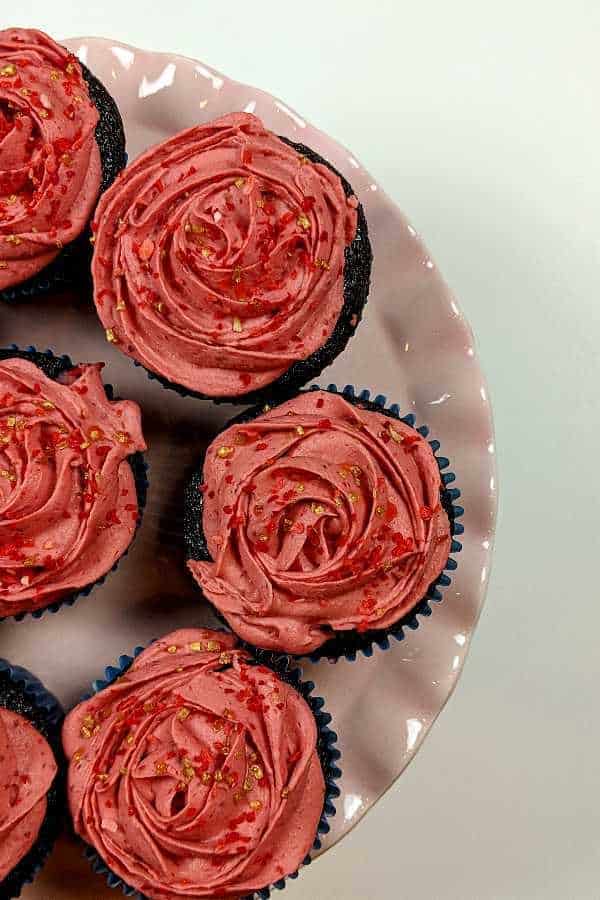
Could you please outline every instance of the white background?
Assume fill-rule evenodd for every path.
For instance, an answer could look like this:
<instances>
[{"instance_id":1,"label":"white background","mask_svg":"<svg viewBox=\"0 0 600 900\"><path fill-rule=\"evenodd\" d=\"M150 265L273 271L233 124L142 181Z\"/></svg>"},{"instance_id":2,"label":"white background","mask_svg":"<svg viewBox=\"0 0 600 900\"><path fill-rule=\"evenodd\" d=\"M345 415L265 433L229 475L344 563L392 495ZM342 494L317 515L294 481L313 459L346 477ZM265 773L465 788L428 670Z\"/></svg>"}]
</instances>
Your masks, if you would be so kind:
<instances>
[{"instance_id":1,"label":"white background","mask_svg":"<svg viewBox=\"0 0 600 900\"><path fill-rule=\"evenodd\" d=\"M586 900L600 897L600 770L598 704L600 598L596 574L600 552L599 524L600 256L600 5L594 0L404 2L183 0L162 3L107 0L73 5L71 0L3 4L0 25L40 26L57 37L93 34L196 57L237 79L266 88L353 150L419 229L473 326L494 402L499 456L501 509L495 565L488 600L461 684L414 763L355 831L285 890L287 900L374 897L419 900Z\"/></svg>"}]
</instances>

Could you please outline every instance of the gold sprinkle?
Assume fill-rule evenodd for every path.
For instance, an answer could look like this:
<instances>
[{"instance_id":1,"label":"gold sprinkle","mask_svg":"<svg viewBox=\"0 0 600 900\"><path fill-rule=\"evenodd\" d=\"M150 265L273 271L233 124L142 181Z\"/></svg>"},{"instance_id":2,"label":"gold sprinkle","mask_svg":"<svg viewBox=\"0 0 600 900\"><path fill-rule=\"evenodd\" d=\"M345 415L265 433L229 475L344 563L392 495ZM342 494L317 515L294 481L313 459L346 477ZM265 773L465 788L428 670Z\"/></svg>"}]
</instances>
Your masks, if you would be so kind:
<instances>
[{"instance_id":1,"label":"gold sprinkle","mask_svg":"<svg viewBox=\"0 0 600 900\"><path fill-rule=\"evenodd\" d=\"M297 485L296 483L295 490L299 493L303 493L305 489L305 485L302 483L298 483Z\"/></svg>"},{"instance_id":2,"label":"gold sprinkle","mask_svg":"<svg viewBox=\"0 0 600 900\"><path fill-rule=\"evenodd\" d=\"M157 775L162 776L166 775L168 771L168 767L166 762L162 761L157 761L155 764L155 771Z\"/></svg>"},{"instance_id":3,"label":"gold sprinkle","mask_svg":"<svg viewBox=\"0 0 600 900\"><path fill-rule=\"evenodd\" d=\"M342 498L339 496L337 496L334 501L336 506L339 507L341 507L343 503L343 502Z\"/></svg>"},{"instance_id":4,"label":"gold sprinkle","mask_svg":"<svg viewBox=\"0 0 600 900\"><path fill-rule=\"evenodd\" d=\"M75 71L75 65L72 63L68 63L66 67L65 68L66 73L69 74L73 74Z\"/></svg>"},{"instance_id":5,"label":"gold sprinkle","mask_svg":"<svg viewBox=\"0 0 600 900\"><path fill-rule=\"evenodd\" d=\"M266 403L263 407L263 413L267 413L271 411L272 408L271 405L267 404Z\"/></svg>"},{"instance_id":6,"label":"gold sprinkle","mask_svg":"<svg viewBox=\"0 0 600 900\"><path fill-rule=\"evenodd\" d=\"M7 201L7 202L11 204L16 202L17 201L17 197L16 194L12 194L8 196Z\"/></svg>"},{"instance_id":7,"label":"gold sprinkle","mask_svg":"<svg viewBox=\"0 0 600 900\"><path fill-rule=\"evenodd\" d=\"M282 799L287 799L289 796L289 788L286 787L282 789L281 794Z\"/></svg>"},{"instance_id":8,"label":"gold sprinkle","mask_svg":"<svg viewBox=\"0 0 600 900\"><path fill-rule=\"evenodd\" d=\"M250 772L258 781L262 780L264 776L264 772L260 766L255 764L250 767Z\"/></svg>"},{"instance_id":9,"label":"gold sprinkle","mask_svg":"<svg viewBox=\"0 0 600 900\"><path fill-rule=\"evenodd\" d=\"M390 424L388 427L390 436L394 442L399 443L403 443L403 436L393 428Z\"/></svg>"},{"instance_id":10,"label":"gold sprinkle","mask_svg":"<svg viewBox=\"0 0 600 900\"><path fill-rule=\"evenodd\" d=\"M378 505L375 510L376 514L379 516L383 516L385 511L384 507L382 505Z\"/></svg>"},{"instance_id":11,"label":"gold sprinkle","mask_svg":"<svg viewBox=\"0 0 600 900\"><path fill-rule=\"evenodd\" d=\"M323 505L317 504L313 504L311 508L312 508L312 512L316 515L321 515L325 513L325 509Z\"/></svg>"},{"instance_id":12,"label":"gold sprinkle","mask_svg":"<svg viewBox=\"0 0 600 900\"><path fill-rule=\"evenodd\" d=\"M257 208L264 208L265 204L265 201L262 199L258 199L257 198L256 203Z\"/></svg>"},{"instance_id":13,"label":"gold sprinkle","mask_svg":"<svg viewBox=\"0 0 600 900\"><path fill-rule=\"evenodd\" d=\"M301 155L299 157L299 165L301 166L306 165L310 163L310 161L307 156Z\"/></svg>"},{"instance_id":14,"label":"gold sprinkle","mask_svg":"<svg viewBox=\"0 0 600 900\"><path fill-rule=\"evenodd\" d=\"M264 533L258 536L260 537L258 538L260 542L267 542L268 540L268 536Z\"/></svg>"},{"instance_id":15,"label":"gold sprinkle","mask_svg":"<svg viewBox=\"0 0 600 900\"><path fill-rule=\"evenodd\" d=\"M316 258L314 262L315 266L319 268L326 270L330 270L330 266L327 260L323 258Z\"/></svg>"},{"instance_id":16,"label":"gold sprinkle","mask_svg":"<svg viewBox=\"0 0 600 900\"><path fill-rule=\"evenodd\" d=\"M115 307L116 312L117 311L122 311L126 310L126 305L124 301L120 299Z\"/></svg>"},{"instance_id":17,"label":"gold sprinkle","mask_svg":"<svg viewBox=\"0 0 600 900\"><path fill-rule=\"evenodd\" d=\"M102 435L101 436L101 432L97 429L92 429L89 433L89 439L92 441L96 441L100 439Z\"/></svg>"},{"instance_id":18,"label":"gold sprinkle","mask_svg":"<svg viewBox=\"0 0 600 900\"><path fill-rule=\"evenodd\" d=\"M237 317L234 317L232 327L233 331L237 333L241 333L243 329L242 328L242 324L241 320Z\"/></svg>"},{"instance_id":19,"label":"gold sprinkle","mask_svg":"<svg viewBox=\"0 0 600 900\"><path fill-rule=\"evenodd\" d=\"M178 720L182 721L186 720L189 716L190 714L190 710L185 707L181 707L183 708L179 709L176 715Z\"/></svg>"},{"instance_id":20,"label":"gold sprinkle","mask_svg":"<svg viewBox=\"0 0 600 900\"><path fill-rule=\"evenodd\" d=\"M0 76L7 77L12 77L16 75L17 71L15 64L9 64L0 69Z\"/></svg>"},{"instance_id":21,"label":"gold sprinkle","mask_svg":"<svg viewBox=\"0 0 600 900\"><path fill-rule=\"evenodd\" d=\"M239 803L241 801L242 797L242 793L238 791L237 791L232 795L235 803Z\"/></svg>"},{"instance_id":22,"label":"gold sprinkle","mask_svg":"<svg viewBox=\"0 0 600 900\"><path fill-rule=\"evenodd\" d=\"M204 772L201 777L201 780L204 785L208 785L212 782L213 778L212 774L209 772Z\"/></svg>"},{"instance_id":23,"label":"gold sprinkle","mask_svg":"<svg viewBox=\"0 0 600 900\"><path fill-rule=\"evenodd\" d=\"M244 780L243 785L243 789L246 793L247 792L251 791L254 787L254 782L252 778L248 777Z\"/></svg>"},{"instance_id":24,"label":"gold sprinkle","mask_svg":"<svg viewBox=\"0 0 600 900\"><path fill-rule=\"evenodd\" d=\"M84 755L84 750L80 748L80 749L76 750L72 757L72 761L75 763L79 763L82 759Z\"/></svg>"},{"instance_id":25,"label":"gold sprinkle","mask_svg":"<svg viewBox=\"0 0 600 900\"><path fill-rule=\"evenodd\" d=\"M7 269L8 267L8 263L4 262L5 261L0 261L0 269Z\"/></svg>"},{"instance_id":26,"label":"gold sprinkle","mask_svg":"<svg viewBox=\"0 0 600 900\"><path fill-rule=\"evenodd\" d=\"M284 531L289 532L291 529L293 524L292 520L288 518L284 518L283 521L283 527Z\"/></svg>"},{"instance_id":27,"label":"gold sprinkle","mask_svg":"<svg viewBox=\"0 0 600 900\"><path fill-rule=\"evenodd\" d=\"M121 767L120 772L121 775L124 776L128 775L128 769L125 767Z\"/></svg>"},{"instance_id":28,"label":"gold sprinkle","mask_svg":"<svg viewBox=\"0 0 600 900\"><path fill-rule=\"evenodd\" d=\"M305 433L303 426L299 425L296 428L296 433L301 436L303 436Z\"/></svg>"},{"instance_id":29,"label":"gold sprinkle","mask_svg":"<svg viewBox=\"0 0 600 900\"><path fill-rule=\"evenodd\" d=\"M201 652L205 649L204 648L203 642L197 642L199 641L190 643L189 648L194 652Z\"/></svg>"},{"instance_id":30,"label":"gold sprinkle","mask_svg":"<svg viewBox=\"0 0 600 900\"><path fill-rule=\"evenodd\" d=\"M115 433L115 438L119 443L124 444L128 444L130 441L130 437L128 433L120 431Z\"/></svg>"},{"instance_id":31,"label":"gold sprinkle","mask_svg":"<svg viewBox=\"0 0 600 900\"><path fill-rule=\"evenodd\" d=\"M27 88L24 87L20 89L20 94L23 96L30 96L31 92L28 88Z\"/></svg>"},{"instance_id":32,"label":"gold sprinkle","mask_svg":"<svg viewBox=\"0 0 600 900\"><path fill-rule=\"evenodd\" d=\"M133 734L129 734L125 740L125 742L129 747L133 744L135 739Z\"/></svg>"},{"instance_id":33,"label":"gold sprinkle","mask_svg":"<svg viewBox=\"0 0 600 900\"><path fill-rule=\"evenodd\" d=\"M48 118L49 114L47 110L43 109L40 109L38 112L39 116L44 119Z\"/></svg>"},{"instance_id":34,"label":"gold sprinkle","mask_svg":"<svg viewBox=\"0 0 600 900\"><path fill-rule=\"evenodd\" d=\"M254 762L258 759L257 754L253 751L252 751L248 753L248 759L250 762Z\"/></svg>"},{"instance_id":35,"label":"gold sprinkle","mask_svg":"<svg viewBox=\"0 0 600 900\"><path fill-rule=\"evenodd\" d=\"M182 773L184 777L187 782L191 781L195 777L196 773L189 759L186 758L183 760Z\"/></svg>"},{"instance_id":36,"label":"gold sprinkle","mask_svg":"<svg viewBox=\"0 0 600 900\"><path fill-rule=\"evenodd\" d=\"M55 81L60 79L60 73L56 70L52 70L50 74L50 79Z\"/></svg>"},{"instance_id":37,"label":"gold sprinkle","mask_svg":"<svg viewBox=\"0 0 600 900\"><path fill-rule=\"evenodd\" d=\"M223 772L219 769L217 769L214 774L214 780L219 783L223 781L224 779Z\"/></svg>"},{"instance_id":38,"label":"gold sprinkle","mask_svg":"<svg viewBox=\"0 0 600 900\"><path fill-rule=\"evenodd\" d=\"M306 231L310 229L310 221L306 215L302 214L297 218L297 225Z\"/></svg>"},{"instance_id":39,"label":"gold sprinkle","mask_svg":"<svg viewBox=\"0 0 600 900\"><path fill-rule=\"evenodd\" d=\"M14 428L16 425L16 421L17 421L15 416L9 416L7 419L7 426L10 428Z\"/></svg>"},{"instance_id":40,"label":"gold sprinkle","mask_svg":"<svg viewBox=\"0 0 600 900\"><path fill-rule=\"evenodd\" d=\"M259 811L262 807L262 802L258 800L252 800L254 801L250 801L249 806L253 811Z\"/></svg>"},{"instance_id":41,"label":"gold sprinkle","mask_svg":"<svg viewBox=\"0 0 600 900\"><path fill-rule=\"evenodd\" d=\"M233 447L222 445L224 446L219 447L217 451L217 456L220 458L226 458L230 456L233 452Z\"/></svg>"},{"instance_id":42,"label":"gold sprinkle","mask_svg":"<svg viewBox=\"0 0 600 900\"><path fill-rule=\"evenodd\" d=\"M155 709L155 705L153 701L148 701L143 704L143 709L146 714L152 713Z\"/></svg>"},{"instance_id":43,"label":"gold sprinkle","mask_svg":"<svg viewBox=\"0 0 600 900\"><path fill-rule=\"evenodd\" d=\"M236 266L233 271L232 278L232 282L235 284L240 284L242 279L242 271L240 266Z\"/></svg>"},{"instance_id":44,"label":"gold sprinkle","mask_svg":"<svg viewBox=\"0 0 600 900\"><path fill-rule=\"evenodd\" d=\"M235 180L235 186L240 189L244 186L245 182L245 179L240 177Z\"/></svg>"},{"instance_id":45,"label":"gold sprinkle","mask_svg":"<svg viewBox=\"0 0 600 900\"><path fill-rule=\"evenodd\" d=\"M105 333L106 337L106 340L111 343L117 343L118 341L114 329L110 328L108 328Z\"/></svg>"},{"instance_id":46,"label":"gold sprinkle","mask_svg":"<svg viewBox=\"0 0 600 900\"><path fill-rule=\"evenodd\" d=\"M208 247L204 246L201 250L201 255L205 258L209 258L212 254L212 252Z\"/></svg>"},{"instance_id":47,"label":"gold sprinkle","mask_svg":"<svg viewBox=\"0 0 600 900\"><path fill-rule=\"evenodd\" d=\"M178 649L176 645L171 645L167 647L167 652L171 654L176 654Z\"/></svg>"},{"instance_id":48,"label":"gold sprinkle","mask_svg":"<svg viewBox=\"0 0 600 900\"><path fill-rule=\"evenodd\" d=\"M355 492L351 492L347 495L350 502L354 503L358 502L359 498L358 494L354 493Z\"/></svg>"},{"instance_id":49,"label":"gold sprinkle","mask_svg":"<svg viewBox=\"0 0 600 900\"><path fill-rule=\"evenodd\" d=\"M98 780L104 783L109 780L109 775L106 773L101 773L96 776Z\"/></svg>"},{"instance_id":50,"label":"gold sprinkle","mask_svg":"<svg viewBox=\"0 0 600 900\"><path fill-rule=\"evenodd\" d=\"M9 235L5 237L6 242L11 243L16 246L20 245L22 241L21 240L18 236L14 235Z\"/></svg>"},{"instance_id":51,"label":"gold sprinkle","mask_svg":"<svg viewBox=\"0 0 600 900\"><path fill-rule=\"evenodd\" d=\"M220 654L219 660L220 664L225 665L230 664L232 661L232 654L228 652L224 652Z\"/></svg>"},{"instance_id":52,"label":"gold sprinkle","mask_svg":"<svg viewBox=\"0 0 600 900\"><path fill-rule=\"evenodd\" d=\"M221 643L213 640L206 641L206 647L207 651L212 652L220 652L222 648Z\"/></svg>"}]
</instances>

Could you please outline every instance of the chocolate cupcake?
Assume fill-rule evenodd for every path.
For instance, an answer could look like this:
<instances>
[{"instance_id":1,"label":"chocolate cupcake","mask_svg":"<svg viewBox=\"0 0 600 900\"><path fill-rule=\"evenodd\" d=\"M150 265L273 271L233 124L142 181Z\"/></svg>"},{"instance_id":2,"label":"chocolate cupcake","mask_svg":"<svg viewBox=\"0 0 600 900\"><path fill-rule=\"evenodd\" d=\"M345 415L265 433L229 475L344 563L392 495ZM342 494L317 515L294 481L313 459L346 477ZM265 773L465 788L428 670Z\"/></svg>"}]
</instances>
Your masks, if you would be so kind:
<instances>
[{"instance_id":1,"label":"chocolate cupcake","mask_svg":"<svg viewBox=\"0 0 600 900\"><path fill-rule=\"evenodd\" d=\"M88 274L91 254L89 224L99 196L111 183L126 161L123 125L116 105L103 86L75 56L41 31L13 28L0 31L0 300L12 301L63 287Z\"/></svg>"},{"instance_id":2,"label":"chocolate cupcake","mask_svg":"<svg viewBox=\"0 0 600 900\"><path fill-rule=\"evenodd\" d=\"M437 586L450 583L443 570L457 567L448 554L461 549L453 534L463 529L454 521L461 511L451 503L460 492L445 487L455 476L440 473L449 460L434 457L434 447L426 441L427 429L414 430L414 418L401 419L396 406L385 410L383 397L370 404L367 392L357 399L350 387L343 396L332 391L310 390L267 411L256 409L243 414L215 438L186 493L186 536L190 570L206 597L239 636L254 646L301 655L354 658L358 649L370 655L373 643L386 647L388 635L402 637L404 626L416 627L415 612L430 614L429 600L442 599Z\"/></svg>"},{"instance_id":3,"label":"chocolate cupcake","mask_svg":"<svg viewBox=\"0 0 600 900\"><path fill-rule=\"evenodd\" d=\"M289 142L266 130L259 119L247 113L234 113L187 130L148 150L124 171L99 204L95 220L96 240L93 260L94 300L108 340L143 366L164 385L181 393L220 401L257 402L268 396L289 394L315 376L342 351L359 323L368 292L372 257L364 213L349 184L326 161L306 147Z\"/></svg>"},{"instance_id":4,"label":"chocolate cupcake","mask_svg":"<svg viewBox=\"0 0 600 900\"><path fill-rule=\"evenodd\" d=\"M112 401L101 380L102 363L74 366L68 358L13 349L0 351L0 618L31 613L37 616L45 607L55 611L63 603L72 603L79 594L85 594L109 572L127 550L135 533L147 492L146 468L140 453L145 447L141 429L139 406L129 401Z\"/></svg>"},{"instance_id":5,"label":"chocolate cupcake","mask_svg":"<svg viewBox=\"0 0 600 900\"><path fill-rule=\"evenodd\" d=\"M0 790L0 900L18 897L23 886L32 881L45 862L63 823L59 770L62 754L60 746L60 730L63 714L57 701L36 678L24 669L0 659Z\"/></svg>"},{"instance_id":6,"label":"chocolate cupcake","mask_svg":"<svg viewBox=\"0 0 600 900\"><path fill-rule=\"evenodd\" d=\"M268 896L268 886L279 887L310 859L311 848L320 846L319 834L330 830L325 818L336 813L332 801L339 796L336 737L328 727L331 717L322 710L323 700L312 696L313 684L304 684L287 659L263 654L260 663L229 634L201 629L179 630L136 652L136 660L122 656L117 667L107 668L107 680L93 684L95 693L66 716L62 740L68 761L68 802L75 830L91 847L89 854L95 869L107 875L109 885L151 900L175 900L179 898Z\"/></svg>"}]
</instances>

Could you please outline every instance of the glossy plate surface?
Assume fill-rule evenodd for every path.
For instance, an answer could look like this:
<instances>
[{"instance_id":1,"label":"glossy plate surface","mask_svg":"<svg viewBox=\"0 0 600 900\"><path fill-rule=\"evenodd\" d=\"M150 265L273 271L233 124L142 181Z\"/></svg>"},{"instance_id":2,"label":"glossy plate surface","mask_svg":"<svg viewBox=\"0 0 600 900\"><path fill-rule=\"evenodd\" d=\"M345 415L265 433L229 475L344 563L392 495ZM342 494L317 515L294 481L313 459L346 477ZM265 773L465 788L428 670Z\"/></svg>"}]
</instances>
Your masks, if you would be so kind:
<instances>
[{"instance_id":1,"label":"glossy plate surface","mask_svg":"<svg viewBox=\"0 0 600 900\"><path fill-rule=\"evenodd\" d=\"M457 570L441 604L434 604L433 615L386 652L376 649L371 659L303 665L305 678L314 680L333 718L343 756L342 794L325 850L346 834L393 783L416 752L458 681L483 601L489 573L496 508L495 450L489 399L468 324L414 229L352 154L275 98L255 88L234 82L199 62L172 55L143 51L105 39L85 38L66 42L102 81L116 99L125 122L130 160L150 145L182 129L233 110L256 113L271 130L307 144L331 161L349 179L366 210L374 253L374 276L364 321L344 354L321 376L320 383L352 384L385 395L432 429L430 438L438 438L461 487L465 532ZM181 511L182 484L214 432L236 409L182 398L162 388L106 342L89 299L63 296L0 309L0 343L49 347L78 361L106 361L105 377L120 395L142 404L150 467L150 494L143 526L129 555L103 585L73 607L36 619L1 624L0 655L32 669L69 707L119 654L177 627L212 623L184 566ZM27 898L114 898L79 857L79 851L64 841L35 884L23 893Z\"/></svg>"}]
</instances>

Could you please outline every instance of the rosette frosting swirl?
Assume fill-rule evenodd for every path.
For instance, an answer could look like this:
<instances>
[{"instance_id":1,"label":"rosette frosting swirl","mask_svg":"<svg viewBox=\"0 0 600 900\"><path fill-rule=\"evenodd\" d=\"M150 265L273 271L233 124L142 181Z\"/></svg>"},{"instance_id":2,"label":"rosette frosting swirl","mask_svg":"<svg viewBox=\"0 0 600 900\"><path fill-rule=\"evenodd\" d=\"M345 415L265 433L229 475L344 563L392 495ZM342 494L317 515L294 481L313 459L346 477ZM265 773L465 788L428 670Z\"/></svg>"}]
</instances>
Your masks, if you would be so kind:
<instances>
[{"instance_id":1,"label":"rosette frosting swirl","mask_svg":"<svg viewBox=\"0 0 600 900\"><path fill-rule=\"evenodd\" d=\"M149 369L174 382L210 396L240 395L268 384L323 345L333 331L344 302L344 250L355 236L357 225L356 197L346 198L340 178L328 166L313 163L264 128L259 119L246 113L235 113L185 131L143 153L104 194L97 211L97 229L93 267L96 307L110 339Z\"/></svg>"},{"instance_id":2,"label":"rosette frosting swirl","mask_svg":"<svg viewBox=\"0 0 600 900\"><path fill-rule=\"evenodd\" d=\"M24 281L48 265L66 244L72 242L83 230L90 218L98 196L101 180L101 159L94 135L99 113L91 101L78 59L42 32L28 29L7 29L0 32L0 290Z\"/></svg>"},{"instance_id":3,"label":"rosette frosting swirl","mask_svg":"<svg viewBox=\"0 0 600 900\"><path fill-rule=\"evenodd\" d=\"M189 560L189 568L207 596L239 635L257 646L304 654L321 646L338 630L385 628L395 623L425 595L428 586L443 571L451 541L449 518L440 503L441 476L429 444L414 429L383 414L352 405L337 394L311 390L246 423L233 426L221 433L206 452L203 476L203 528L212 561Z\"/></svg>"},{"instance_id":4,"label":"rosette frosting swirl","mask_svg":"<svg viewBox=\"0 0 600 900\"><path fill-rule=\"evenodd\" d=\"M31 848L36 840L45 817L47 808L47 794L58 771L52 751L46 740L25 718L4 708L0 709L0 883Z\"/></svg>"},{"instance_id":5,"label":"rosette frosting swirl","mask_svg":"<svg viewBox=\"0 0 600 900\"><path fill-rule=\"evenodd\" d=\"M102 364L80 366L67 372L58 382L47 377L30 361L12 358L0 362L0 617L35 610L68 593L94 582L108 571L131 543L139 514L133 473L126 456L144 448L138 405L131 402L108 402L100 375Z\"/></svg>"},{"instance_id":6,"label":"rosette frosting swirl","mask_svg":"<svg viewBox=\"0 0 600 900\"><path fill-rule=\"evenodd\" d=\"M297 869L313 845L324 803L325 787L322 769L316 750L316 722L304 698L266 667L254 665L232 635L196 629L173 632L142 653L123 677L72 711L64 724L63 743L70 762L68 781L69 804L76 832L92 845L116 874L147 897L165 900L186 897L240 897L262 888Z\"/></svg>"}]
</instances>

